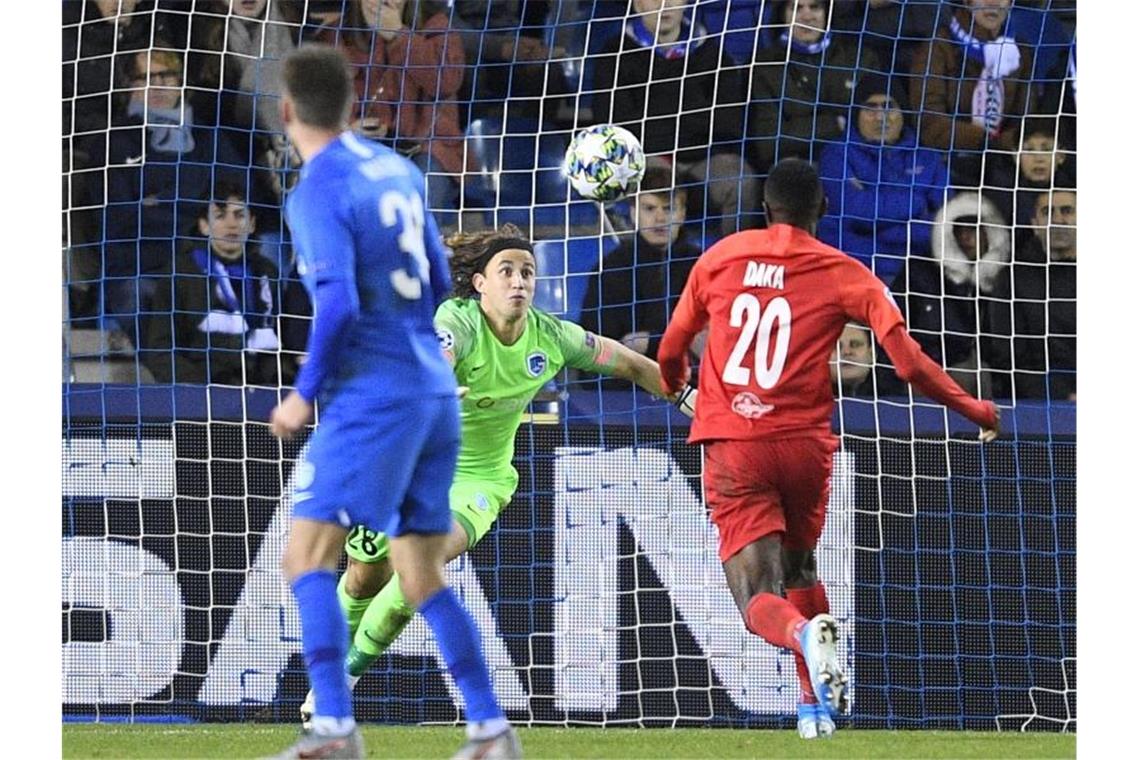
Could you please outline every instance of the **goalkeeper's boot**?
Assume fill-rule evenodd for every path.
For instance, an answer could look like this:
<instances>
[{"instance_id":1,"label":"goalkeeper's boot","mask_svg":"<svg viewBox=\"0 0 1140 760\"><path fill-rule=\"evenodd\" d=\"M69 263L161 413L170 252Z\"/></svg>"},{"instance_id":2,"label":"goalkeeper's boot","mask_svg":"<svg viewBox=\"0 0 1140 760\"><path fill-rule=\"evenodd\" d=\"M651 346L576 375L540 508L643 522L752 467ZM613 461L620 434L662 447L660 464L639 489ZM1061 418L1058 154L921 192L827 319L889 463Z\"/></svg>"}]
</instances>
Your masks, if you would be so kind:
<instances>
[{"instance_id":1,"label":"goalkeeper's boot","mask_svg":"<svg viewBox=\"0 0 1140 760\"><path fill-rule=\"evenodd\" d=\"M834 716L846 711L848 699L847 692L847 677L842 673L837 660L836 645L838 634L838 627L834 618L827 613L814 616L800 631L799 638L802 653L805 659L815 695L824 711Z\"/></svg>"},{"instance_id":2,"label":"goalkeeper's boot","mask_svg":"<svg viewBox=\"0 0 1140 760\"><path fill-rule=\"evenodd\" d=\"M519 760L523 757L522 750L517 734L513 728L508 727L505 731L491 738L482 740L469 739L465 745L453 756L451 760Z\"/></svg>"},{"instance_id":3,"label":"goalkeeper's boot","mask_svg":"<svg viewBox=\"0 0 1140 760\"><path fill-rule=\"evenodd\" d=\"M311 721L315 708L315 703L314 692L310 689L300 707L300 716L303 729L308 730L311 728Z\"/></svg>"},{"instance_id":4,"label":"goalkeeper's boot","mask_svg":"<svg viewBox=\"0 0 1140 760\"><path fill-rule=\"evenodd\" d=\"M836 732L836 725L833 718L829 713L827 709L821 705L817 704L812 706L816 712L818 738L829 738Z\"/></svg>"},{"instance_id":5,"label":"goalkeeper's boot","mask_svg":"<svg viewBox=\"0 0 1140 760\"><path fill-rule=\"evenodd\" d=\"M797 730L801 738L806 739L815 739L819 737L818 717L817 710L818 705L814 703L809 704L800 702L797 706Z\"/></svg>"},{"instance_id":6,"label":"goalkeeper's boot","mask_svg":"<svg viewBox=\"0 0 1140 760\"><path fill-rule=\"evenodd\" d=\"M363 760L365 756L364 744L359 729L354 727L351 732L341 735L318 734L306 729L296 743L274 758L276 760L300 760L304 758L322 758L332 760Z\"/></svg>"}]
</instances>

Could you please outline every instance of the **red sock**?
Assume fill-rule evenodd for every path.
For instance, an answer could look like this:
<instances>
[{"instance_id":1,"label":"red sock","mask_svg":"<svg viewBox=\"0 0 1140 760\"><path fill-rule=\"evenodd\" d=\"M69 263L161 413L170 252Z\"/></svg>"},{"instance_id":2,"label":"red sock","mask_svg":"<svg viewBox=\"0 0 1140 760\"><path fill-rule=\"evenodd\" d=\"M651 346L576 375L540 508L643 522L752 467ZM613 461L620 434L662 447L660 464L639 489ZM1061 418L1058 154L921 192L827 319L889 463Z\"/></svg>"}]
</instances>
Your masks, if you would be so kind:
<instances>
[{"instance_id":1,"label":"red sock","mask_svg":"<svg viewBox=\"0 0 1140 760\"><path fill-rule=\"evenodd\" d=\"M746 609L745 619L748 629L774 646L791 649L797 653L800 647L795 634L800 626L807 623L804 616L787 600L775 594L761 592L752 597Z\"/></svg>"},{"instance_id":2,"label":"red sock","mask_svg":"<svg viewBox=\"0 0 1140 760\"><path fill-rule=\"evenodd\" d=\"M786 590L788 601L794 605L808 620L818 614L829 612L829 604L824 586L821 582L817 582L814 586L802 589L796 588L790 588ZM796 671L801 689L800 703L812 704L817 702L803 656L797 652L795 656Z\"/></svg>"}]
</instances>

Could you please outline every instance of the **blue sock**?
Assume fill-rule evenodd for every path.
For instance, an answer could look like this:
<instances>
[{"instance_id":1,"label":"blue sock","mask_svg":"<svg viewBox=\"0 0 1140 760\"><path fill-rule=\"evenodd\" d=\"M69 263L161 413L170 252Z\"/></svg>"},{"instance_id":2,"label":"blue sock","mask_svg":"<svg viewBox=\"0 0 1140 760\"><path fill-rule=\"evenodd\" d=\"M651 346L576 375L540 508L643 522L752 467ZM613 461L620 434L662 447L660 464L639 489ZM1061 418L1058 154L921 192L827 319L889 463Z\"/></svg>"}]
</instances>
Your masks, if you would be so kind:
<instances>
[{"instance_id":1,"label":"blue sock","mask_svg":"<svg viewBox=\"0 0 1140 760\"><path fill-rule=\"evenodd\" d=\"M332 571L317 569L301 575L292 582L292 587L299 609L302 627L302 648L315 701L315 716L343 719L352 717L351 694L344 673L344 664L348 647L348 634L347 623L338 601L336 589L337 579Z\"/></svg>"},{"instance_id":2,"label":"blue sock","mask_svg":"<svg viewBox=\"0 0 1140 760\"><path fill-rule=\"evenodd\" d=\"M462 693L466 704L467 720L471 722L485 721L505 717L493 692L488 668L482 651L479 633L469 613L460 603L450 588L445 586L425 601L419 610L434 633L439 648L457 685Z\"/></svg>"}]
</instances>

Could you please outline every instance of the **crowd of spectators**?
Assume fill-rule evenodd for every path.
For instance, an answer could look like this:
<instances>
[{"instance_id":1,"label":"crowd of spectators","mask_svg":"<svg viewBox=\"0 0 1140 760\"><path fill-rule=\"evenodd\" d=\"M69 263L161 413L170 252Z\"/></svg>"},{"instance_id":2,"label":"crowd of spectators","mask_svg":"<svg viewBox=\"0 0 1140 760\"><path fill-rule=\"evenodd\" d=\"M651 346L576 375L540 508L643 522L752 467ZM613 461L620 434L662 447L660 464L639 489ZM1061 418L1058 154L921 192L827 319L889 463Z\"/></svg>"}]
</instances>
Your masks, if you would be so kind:
<instances>
[{"instance_id":1,"label":"crowd of spectators","mask_svg":"<svg viewBox=\"0 0 1140 760\"><path fill-rule=\"evenodd\" d=\"M444 230L493 223L491 215L471 213L467 195L478 170L466 136L471 123L537 124L540 132L566 135L595 123L620 123L640 138L651 166L624 222L607 209L620 243L595 269L581 311L584 324L651 356L694 260L724 234L764 224L760 201L765 174L775 161L795 155L817 162L829 203L818 236L868 265L894 293L919 341L968 388L986 395L1075 400L1076 127L1075 2L1060 0L567 0L563 2L435 0L63 0L64 260L68 328L121 332L155 381L252 385L289 384L303 355L306 306L280 209L301 167L280 129L277 72L284 53L313 40L341 47L353 67L357 97L350 127L407 155L426 174L425 196ZM897 391L878 360L870 334L853 327L840 342L835 389L850 396ZM589 228L530 229L536 237L598 236L598 219Z\"/></svg>"}]
</instances>

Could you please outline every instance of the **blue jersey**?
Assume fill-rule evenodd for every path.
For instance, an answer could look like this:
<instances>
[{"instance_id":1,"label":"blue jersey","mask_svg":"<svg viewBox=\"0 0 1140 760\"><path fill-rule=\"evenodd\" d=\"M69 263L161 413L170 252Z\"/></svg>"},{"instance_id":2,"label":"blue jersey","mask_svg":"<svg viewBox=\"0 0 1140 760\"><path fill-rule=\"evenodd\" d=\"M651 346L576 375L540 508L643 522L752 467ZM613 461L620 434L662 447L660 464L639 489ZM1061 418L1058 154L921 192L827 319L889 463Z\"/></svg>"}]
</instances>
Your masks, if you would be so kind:
<instances>
[{"instance_id":1,"label":"blue jersey","mask_svg":"<svg viewBox=\"0 0 1140 760\"><path fill-rule=\"evenodd\" d=\"M451 288L446 252L437 227L424 205L422 175L413 164L386 147L343 133L304 165L299 182L287 199L285 210L298 258L298 270L314 304L314 322L309 341L307 361L296 387L308 399L320 392L326 405L343 396L390 399L455 394L455 377L442 353L433 326L433 313ZM352 313L333 332L321 329L322 316L340 315L345 308Z\"/></svg>"}]
</instances>

